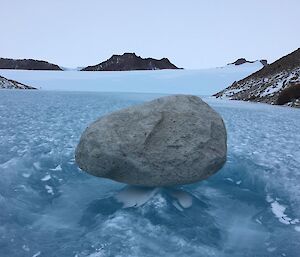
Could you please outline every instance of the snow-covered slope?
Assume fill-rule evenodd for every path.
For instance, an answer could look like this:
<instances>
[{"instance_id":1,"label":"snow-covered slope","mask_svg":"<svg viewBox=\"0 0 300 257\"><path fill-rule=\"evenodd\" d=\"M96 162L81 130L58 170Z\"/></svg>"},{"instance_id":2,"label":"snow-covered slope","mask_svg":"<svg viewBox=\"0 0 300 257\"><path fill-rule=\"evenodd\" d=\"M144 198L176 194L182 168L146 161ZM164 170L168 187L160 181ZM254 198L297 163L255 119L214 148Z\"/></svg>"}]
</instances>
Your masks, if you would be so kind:
<instances>
[{"instance_id":1,"label":"snow-covered slope","mask_svg":"<svg viewBox=\"0 0 300 257\"><path fill-rule=\"evenodd\" d=\"M267 66L255 73L237 82L235 82L229 87L214 95L221 98L225 97L234 100L242 100L268 103L273 104L285 104L291 106L300 106L300 100L299 96L300 88L300 47L299 49ZM287 91L290 96L283 102L278 101ZM293 93L289 93L290 86L294 88Z\"/></svg>"},{"instance_id":2,"label":"snow-covered slope","mask_svg":"<svg viewBox=\"0 0 300 257\"><path fill-rule=\"evenodd\" d=\"M16 81L7 79L1 76L0 77L0 89L36 89L36 88L29 86L23 84Z\"/></svg>"},{"instance_id":3,"label":"snow-covered slope","mask_svg":"<svg viewBox=\"0 0 300 257\"><path fill-rule=\"evenodd\" d=\"M247 63L238 66L232 65L228 65L224 67L198 70L168 70L146 71L105 71L101 72L77 71L35 71L1 70L1 72L5 77L17 80L44 90L84 91L117 92L159 93L173 94L175 93L205 95L211 95L223 89L228 85L237 80L241 79L262 68L264 66L259 62L254 63Z\"/></svg>"}]
</instances>

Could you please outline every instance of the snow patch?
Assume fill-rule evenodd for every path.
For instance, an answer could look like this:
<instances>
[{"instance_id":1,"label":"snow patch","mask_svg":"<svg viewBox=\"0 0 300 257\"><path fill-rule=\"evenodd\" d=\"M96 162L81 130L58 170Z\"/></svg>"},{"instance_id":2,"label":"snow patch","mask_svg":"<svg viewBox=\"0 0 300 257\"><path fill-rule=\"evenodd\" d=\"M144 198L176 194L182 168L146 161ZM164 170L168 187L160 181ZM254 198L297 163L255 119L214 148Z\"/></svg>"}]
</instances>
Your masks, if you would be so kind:
<instances>
[{"instance_id":1,"label":"snow patch","mask_svg":"<svg viewBox=\"0 0 300 257\"><path fill-rule=\"evenodd\" d=\"M115 198L118 202L123 203L123 208L136 207L138 207L144 204L155 195L155 194L158 190L158 188L144 188L140 187L128 186L117 194Z\"/></svg>"},{"instance_id":2,"label":"snow patch","mask_svg":"<svg viewBox=\"0 0 300 257\"><path fill-rule=\"evenodd\" d=\"M271 203L271 209L273 213L278 219L280 222L287 225L294 224L298 223L299 221L298 219L294 219L294 220L289 217L285 214L286 206L281 205L277 202L279 201L275 201Z\"/></svg>"},{"instance_id":3,"label":"snow patch","mask_svg":"<svg viewBox=\"0 0 300 257\"><path fill-rule=\"evenodd\" d=\"M40 162L34 162L33 165L34 168L38 170L41 170L41 167Z\"/></svg>"},{"instance_id":4,"label":"snow patch","mask_svg":"<svg viewBox=\"0 0 300 257\"><path fill-rule=\"evenodd\" d=\"M42 181L47 181L51 179L51 176L48 174L44 176L41 180Z\"/></svg>"},{"instance_id":5,"label":"snow patch","mask_svg":"<svg viewBox=\"0 0 300 257\"><path fill-rule=\"evenodd\" d=\"M41 252L40 251L36 253L31 257L36 257L40 256Z\"/></svg>"},{"instance_id":6,"label":"snow patch","mask_svg":"<svg viewBox=\"0 0 300 257\"><path fill-rule=\"evenodd\" d=\"M49 194L54 195L54 192L52 187L48 185L45 185L45 188Z\"/></svg>"},{"instance_id":7,"label":"snow patch","mask_svg":"<svg viewBox=\"0 0 300 257\"><path fill-rule=\"evenodd\" d=\"M57 165L55 168L51 169L53 171L62 171L61 165Z\"/></svg>"},{"instance_id":8,"label":"snow patch","mask_svg":"<svg viewBox=\"0 0 300 257\"><path fill-rule=\"evenodd\" d=\"M192 205L192 201L193 201L191 196L186 192L181 190L173 190L175 191L171 191L171 194L178 202L183 208L190 208Z\"/></svg>"}]
</instances>

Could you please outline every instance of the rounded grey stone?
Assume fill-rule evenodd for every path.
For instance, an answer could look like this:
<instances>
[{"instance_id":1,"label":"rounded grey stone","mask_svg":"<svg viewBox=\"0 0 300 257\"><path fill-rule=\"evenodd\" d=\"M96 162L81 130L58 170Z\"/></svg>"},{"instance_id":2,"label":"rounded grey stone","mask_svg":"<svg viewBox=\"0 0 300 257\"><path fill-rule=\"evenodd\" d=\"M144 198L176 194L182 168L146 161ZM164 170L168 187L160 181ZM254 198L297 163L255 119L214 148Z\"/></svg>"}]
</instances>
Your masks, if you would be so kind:
<instances>
[{"instance_id":1,"label":"rounded grey stone","mask_svg":"<svg viewBox=\"0 0 300 257\"><path fill-rule=\"evenodd\" d=\"M218 171L225 164L227 151L227 136L224 123L220 115L198 97L190 95L173 95L164 97L139 105L120 110L102 117L90 125L84 132L76 149L75 158L77 163L81 169L95 176L102 177L129 184L144 186L168 186L192 183L205 179Z\"/></svg>"}]
</instances>

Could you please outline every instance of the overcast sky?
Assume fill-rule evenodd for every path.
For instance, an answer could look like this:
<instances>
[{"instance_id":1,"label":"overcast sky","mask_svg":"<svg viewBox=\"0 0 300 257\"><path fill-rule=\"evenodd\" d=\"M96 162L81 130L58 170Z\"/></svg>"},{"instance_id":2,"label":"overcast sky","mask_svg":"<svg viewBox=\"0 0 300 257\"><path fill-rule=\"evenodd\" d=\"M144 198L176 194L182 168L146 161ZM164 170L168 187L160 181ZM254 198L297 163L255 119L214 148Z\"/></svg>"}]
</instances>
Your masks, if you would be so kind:
<instances>
[{"instance_id":1,"label":"overcast sky","mask_svg":"<svg viewBox=\"0 0 300 257\"><path fill-rule=\"evenodd\" d=\"M251 60L265 58L272 61L300 47L299 19L300 5L300 0L146 0L18 0L0 0L0 57L43 59L67 67L85 66L95 64L107 59L113 54L121 54L125 52L134 52L143 57L149 57L160 58L167 57L177 66L194 69L221 66L240 57L245 57Z\"/></svg>"}]
</instances>

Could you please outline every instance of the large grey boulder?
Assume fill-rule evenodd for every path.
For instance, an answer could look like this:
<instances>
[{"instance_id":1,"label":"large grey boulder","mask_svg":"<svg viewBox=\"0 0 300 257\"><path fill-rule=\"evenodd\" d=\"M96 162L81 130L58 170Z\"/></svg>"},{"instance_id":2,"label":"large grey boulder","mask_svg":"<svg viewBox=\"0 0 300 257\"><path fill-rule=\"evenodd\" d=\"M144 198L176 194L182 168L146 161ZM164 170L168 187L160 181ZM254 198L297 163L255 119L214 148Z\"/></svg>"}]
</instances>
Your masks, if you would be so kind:
<instances>
[{"instance_id":1,"label":"large grey boulder","mask_svg":"<svg viewBox=\"0 0 300 257\"><path fill-rule=\"evenodd\" d=\"M198 97L189 95L174 95L156 99L150 102L120 110L100 118L89 126L82 135L75 154L76 161L80 168L93 175L111 179L133 185L150 186L167 186L191 183L208 178L222 167L226 160L227 144L226 146L227 136L223 120L212 108Z\"/></svg>"}]
</instances>

